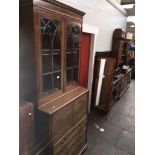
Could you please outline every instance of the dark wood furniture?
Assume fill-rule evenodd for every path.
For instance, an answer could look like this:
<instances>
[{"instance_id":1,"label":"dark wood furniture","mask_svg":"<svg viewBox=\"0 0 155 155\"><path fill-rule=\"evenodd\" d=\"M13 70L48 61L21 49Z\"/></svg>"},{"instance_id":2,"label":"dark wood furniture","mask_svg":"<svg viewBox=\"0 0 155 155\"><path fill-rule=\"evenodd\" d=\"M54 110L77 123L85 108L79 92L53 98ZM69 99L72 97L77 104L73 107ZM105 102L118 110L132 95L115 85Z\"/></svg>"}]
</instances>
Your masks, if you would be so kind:
<instances>
[{"instance_id":1,"label":"dark wood furniture","mask_svg":"<svg viewBox=\"0 0 155 155\"><path fill-rule=\"evenodd\" d=\"M120 75L114 77L113 82L112 92L113 98L113 103L119 100L120 99L121 89L121 80L123 75L122 74L118 74Z\"/></svg>"},{"instance_id":2,"label":"dark wood furniture","mask_svg":"<svg viewBox=\"0 0 155 155\"><path fill-rule=\"evenodd\" d=\"M113 34L113 42L112 47L113 57L117 58L116 59L116 63L117 65L122 64L128 65L129 57L130 53L128 51L128 47L131 40L127 39L125 39L126 33L120 29L115 29L114 33Z\"/></svg>"},{"instance_id":3,"label":"dark wood furniture","mask_svg":"<svg viewBox=\"0 0 155 155\"><path fill-rule=\"evenodd\" d=\"M117 101L120 97L127 89L129 86L130 81L131 77L131 68L125 69L123 69L124 64L126 66L130 65L129 64L129 62L131 58L131 53L129 51L129 46L131 42L131 40L124 38L126 37L126 33L120 29L115 29L113 33L112 54L114 58L115 56L116 60L116 66L115 75L113 81L113 92L112 90L113 96L113 103Z\"/></svg>"},{"instance_id":4,"label":"dark wood furniture","mask_svg":"<svg viewBox=\"0 0 155 155\"><path fill-rule=\"evenodd\" d=\"M112 91L113 97L113 103L114 103L120 99L120 98L125 92L128 88L131 81L131 74L132 70L130 67L124 74L122 73L118 75L114 76L113 83L113 87Z\"/></svg>"},{"instance_id":5,"label":"dark wood furniture","mask_svg":"<svg viewBox=\"0 0 155 155\"><path fill-rule=\"evenodd\" d=\"M101 57L97 59L97 60L94 78L94 86L93 101L93 105L94 107L103 111L107 114L109 112L111 104L112 98L112 87L113 77L115 65L116 60L113 58Z\"/></svg>"},{"instance_id":6,"label":"dark wood furniture","mask_svg":"<svg viewBox=\"0 0 155 155\"><path fill-rule=\"evenodd\" d=\"M65 91L68 90L79 82L80 54L81 44L81 38L80 38L82 27L82 21L84 13L63 4L59 2L50 0L47 2L40 0L34 0L32 6L27 4L28 5L22 3L20 9L20 48L22 52L20 55L20 71L29 78L30 81L34 82L34 76L37 81L37 94L39 102L38 101L39 106L43 105L47 100L54 98L60 95ZM20 91L21 96L33 96L22 91L27 91L30 93L33 91L26 83L20 82L22 83L21 87L26 89ZM31 68L27 68L32 66L33 71L37 72L35 77L33 73L30 78L29 77ZM25 77L21 77L20 80L24 80ZM26 61L29 61L29 65L28 65ZM30 20L28 22L25 18Z\"/></svg>"},{"instance_id":7,"label":"dark wood furniture","mask_svg":"<svg viewBox=\"0 0 155 155\"><path fill-rule=\"evenodd\" d=\"M39 114L40 119L41 120L43 125L45 121L48 124L40 127L41 132L48 140L50 144L50 154L58 155L61 154L65 154L67 155L72 153L77 154L81 152L87 145L87 138L86 134L87 130L87 110L88 94L88 90L80 86L72 90L72 92L64 94L64 95L39 108L40 114ZM40 150L39 152L36 154L40 154Z\"/></svg>"},{"instance_id":8,"label":"dark wood furniture","mask_svg":"<svg viewBox=\"0 0 155 155\"><path fill-rule=\"evenodd\" d=\"M19 128L20 140L19 138L20 145L19 149L20 155L23 155L28 154L30 148L34 145L35 141L35 134L34 117L34 108L33 103L25 101L21 101L20 103L19 112Z\"/></svg>"},{"instance_id":9,"label":"dark wood furniture","mask_svg":"<svg viewBox=\"0 0 155 155\"><path fill-rule=\"evenodd\" d=\"M120 96L123 95L123 94L128 88L131 81L131 73L132 69L129 68L125 74L123 74L121 81L121 91Z\"/></svg>"},{"instance_id":10,"label":"dark wood furniture","mask_svg":"<svg viewBox=\"0 0 155 155\"><path fill-rule=\"evenodd\" d=\"M29 154L49 155L64 154L64 155L73 154L78 155L86 148L87 142L87 138L86 134L87 128L87 114L88 90L79 86L80 68L81 35L83 16L85 13L54 0L35 0L31 1L21 0L20 3L20 98L34 102L34 111L36 131L36 142L35 147L30 150Z\"/></svg>"}]
</instances>

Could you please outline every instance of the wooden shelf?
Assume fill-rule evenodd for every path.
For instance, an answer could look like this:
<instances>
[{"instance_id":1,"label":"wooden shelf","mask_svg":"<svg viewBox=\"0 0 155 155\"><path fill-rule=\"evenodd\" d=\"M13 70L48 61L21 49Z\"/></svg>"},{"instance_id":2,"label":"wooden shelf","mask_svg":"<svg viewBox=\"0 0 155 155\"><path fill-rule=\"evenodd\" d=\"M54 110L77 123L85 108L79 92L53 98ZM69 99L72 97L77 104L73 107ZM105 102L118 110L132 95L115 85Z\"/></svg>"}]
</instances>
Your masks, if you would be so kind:
<instances>
[{"instance_id":1,"label":"wooden shelf","mask_svg":"<svg viewBox=\"0 0 155 155\"><path fill-rule=\"evenodd\" d=\"M61 72L61 70L59 70L57 71L50 72L44 73L43 74L44 76L49 75L55 73Z\"/></svg>"},{"instance_id":2,"label":"wooden shelf","mask_svg":"<svg viewBox=\"0 0 155 155\"><path fill-rule=\"evenodd\" d=\"M52 50L50 49L42 49L43 52L50 51Z\"/></svg>"},{"instance_id":3,"label":"wooden shelf","mask_svg":"<svg viewBox=\"0 0 155 155\"><path fill-rule=\"evenodd\" d=\"M42 54L42 56L50 56L52 54Z\"/></svg>"},{"instance_id":4,"label":"wooden shelf","mask_svg":"<svg viewBox=\"0 0 155 155\"><path fill-rule=\"evenodd\" d=\"M74 66L72 67L68 67L65 69L69 69L78 68L78 66Z\"/></svg>"}]
</instances>

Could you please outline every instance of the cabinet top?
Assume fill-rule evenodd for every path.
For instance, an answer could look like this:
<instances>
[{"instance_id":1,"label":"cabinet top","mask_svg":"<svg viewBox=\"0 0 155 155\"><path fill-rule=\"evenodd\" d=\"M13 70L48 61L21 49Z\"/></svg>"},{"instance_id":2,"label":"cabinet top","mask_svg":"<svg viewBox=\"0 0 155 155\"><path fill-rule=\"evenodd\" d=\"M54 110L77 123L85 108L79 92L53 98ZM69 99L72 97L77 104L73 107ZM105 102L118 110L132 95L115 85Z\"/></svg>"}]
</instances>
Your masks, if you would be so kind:
<instances>
[{"instance_id":1,"label":"cabinet top","mask_svg":"<svg viewBox=\"0 0 155 155\"><path fill-rule=\"evenodd\" d=\"M41 5L39 6L44 5L47 7L46 3L47 4L54 6L52 7L57 7L62 9L68 11L75 13L81 16L84 16L85 14L85 13L68 5L67 5L56 0L20 0L20 6L36 5Z\"/></svg>"},{"instance_id":2,"label":"cabinet top","mask_svg":"<svg viewBox=\"0 0 155 155\"><path fill-rule=\"evenodd\" d=\"M85 14L85 13L72 7L58 1L54 0L42 0L56 6L69 11L76 13L82 16L86 15Z\"/></svg>"},{"instance_id":3,"label":"cabinet top","mask_svg":"<svg viewBox=\"0 0 155 155\"><path fill-rule=\"evenodd\" d=\"M49 114L49 115L55 112L63 107L69 103L76 99L82 95L83 95L88 92L88 89L84 88L80 86L67 93L54 100L50 102L45 105L39 107L39 111L40 110L44 112Z\"/></svg>"}]
</instances>

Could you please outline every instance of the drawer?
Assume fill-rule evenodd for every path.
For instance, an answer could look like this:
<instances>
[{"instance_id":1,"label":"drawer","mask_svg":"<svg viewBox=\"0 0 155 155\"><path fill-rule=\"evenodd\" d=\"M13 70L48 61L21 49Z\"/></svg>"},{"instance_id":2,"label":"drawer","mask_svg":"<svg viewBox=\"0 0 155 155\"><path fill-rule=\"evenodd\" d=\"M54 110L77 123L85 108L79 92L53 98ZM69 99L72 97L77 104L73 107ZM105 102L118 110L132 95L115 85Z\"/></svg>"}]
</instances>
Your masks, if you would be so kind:
<instances>
[{"instance_id":1,"label":"drawer","mask_svg":"<svg viewBox=\"0 0 155 155\"><path fill-rule=\"evenodd\" d=\"M74 107L74 119L75 123L79 122L87 113L87 94L85 94L79 97L79 98L75 100Z\"/></svg>"},{"instance_id":2,"label":"drawer","mask_svg":"<svg viewBox=\"0 0 155 155\"><path fill-rule=\"evenodd\" d=\"M86 139L86 116L81 122L77 124L77 126L70 131L64 138L62 138L60 142L59 142L55 145L53 151L54 149L54 155L61 154L61 155L64 154L69 155L65 153L66 151L71 149L72 142L73 144L75 140L78 141L82 138L85 137Z\"/></svg>"},{"instance_id":3,"label":"drawer","mask_svg":"<svg viewBox=\"0 0 155 155\"><path fill-rule=\"evenodd\" d=\"M83 130L82 132L78 134L78 137L75 137L74 142L73 140L71 144L70 142L70 147L65 151L63 155L78 155L86 143L86 130ZM82 141L83 143L83 145L79 145L81 144Z\"/></svg>"},{"instance_id":4,"label":"drawer","mask_svg":"<svg viewBox=\"0 0 155 155\"><path fill-rule=\"evenodd\" d=\"M68 149L69 145L68 147L68 143L72 141L74 138L76 134L76 128L75 128L67 134L62 140L59 141L61 142L59 142L54 146L53 151L54 149L54 154L58 154L63 152Z\"/></svg>"},{"instance_id":5,"label":"drawer","mask_svg":"<svg viewBox=\"0 0 155 155\"><path fill-rule=\"evenodd\" d=\"M79 155L79 154L86 144L87 140L86 142L86 131L82 133L76 141L74 141L74 142L71 146L69 150L67 150L65 155Z\"/></svg>"},{"instance_id":6,"label":"drawer","mask_svg":"<svg viewBox=\"0 0 155 155\"><path fill-rule=\"evenodd\" d=\"M53 137L53 142L55 145L57 141L66 134L69 130L73 128L74 124L74 109L73 105L74 105L72 102L70 103L63 108L53 114L52 121L53 119L53 123L51 123L51 128L53 129L53 133L54 139Z\"/></svg>"},{"instance_id":7,"label":"drawer","mask_svg":"<svg viewBox=\"0 0 155 155\"><path fill-rule=\"evenodd\" d=\"M86 115L87 115L87 94L84 94L75 100L71 102L67 105L65 106L61 109L54 113L51 120L51 125L53 136L53 144L56 144L61 137L62 137L70 130Z\"/></svg>"},{"instance_id":8,"label":"drawer","mask_svg":"<svg viewBox=\"0 0 155 155\"><path fill-rule=\"evenodd\" d=\"M84 138L80 140L79 144L78 144L76 149L74 151L74 155L79 155L84 147L85 147L87 143L86 138Z\"/></svg>"}]
</instances>

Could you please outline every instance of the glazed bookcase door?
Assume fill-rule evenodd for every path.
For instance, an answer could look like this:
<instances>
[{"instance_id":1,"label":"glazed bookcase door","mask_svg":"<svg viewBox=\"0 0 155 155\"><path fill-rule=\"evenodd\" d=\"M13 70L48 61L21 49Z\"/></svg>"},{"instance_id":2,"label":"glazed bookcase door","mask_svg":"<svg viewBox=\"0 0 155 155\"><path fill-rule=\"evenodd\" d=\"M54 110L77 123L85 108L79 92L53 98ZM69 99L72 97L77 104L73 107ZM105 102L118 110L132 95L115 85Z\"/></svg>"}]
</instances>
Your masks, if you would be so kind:
<instances>
[{"instance_id":1,"label":"glazed bookcase door","mask_svg":"<svg viewBox=\"0 0 155 155\"><path fill-rule=\"evenodd\" d=\"M62 73L61 60L61 22L57 20L50 19L42 17L40 19L41 43L41 48L42 74L42 90L44 95L47 94L51 94L59 90L61 90L61 78Z\"/></svg>"},{"instance_id":2,"label":"glazed bookcase door","mask_svg":"<svg viewBox=\"0 0 155 155\"><path fill-rule=\"evenodd\" d=\"M67 32L66 44L66 85L71 85L78 84L79 80L79 64L80 64L79 60L80 56L80 40L81 30L81 26L79 24L69 23L68 22L67 27L66 34Z\"/></svg>"}]
</instances>

